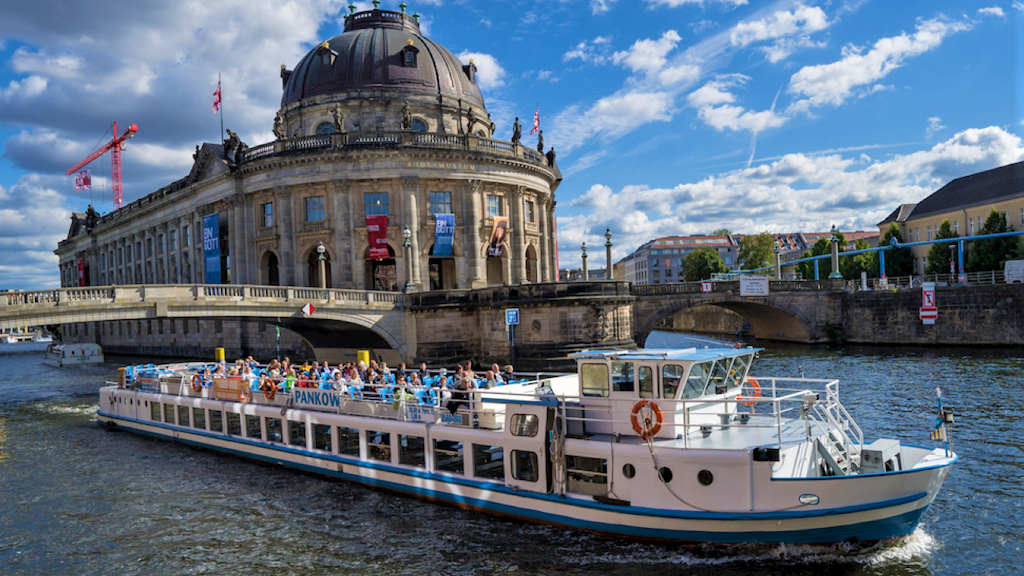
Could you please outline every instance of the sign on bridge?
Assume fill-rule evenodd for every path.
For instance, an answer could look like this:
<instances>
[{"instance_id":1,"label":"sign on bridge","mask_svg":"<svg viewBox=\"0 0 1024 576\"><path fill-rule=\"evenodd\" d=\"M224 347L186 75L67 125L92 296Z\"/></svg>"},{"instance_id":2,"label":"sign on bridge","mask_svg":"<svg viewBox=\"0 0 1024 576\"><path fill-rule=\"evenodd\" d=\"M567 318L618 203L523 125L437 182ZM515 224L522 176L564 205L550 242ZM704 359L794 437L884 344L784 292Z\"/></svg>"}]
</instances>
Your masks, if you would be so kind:
<instances>
[{"instance_id":1,"label":"sign on bridge","mask_svg":"<svg viewBox=\"0 0 1024 576\"><path fill-rule=\"evenodd\" d=\"M740 296L769 296L769 281L768 276L762 275L741 275L739 280L740 282Z\"/></svg>"}]
</instances>

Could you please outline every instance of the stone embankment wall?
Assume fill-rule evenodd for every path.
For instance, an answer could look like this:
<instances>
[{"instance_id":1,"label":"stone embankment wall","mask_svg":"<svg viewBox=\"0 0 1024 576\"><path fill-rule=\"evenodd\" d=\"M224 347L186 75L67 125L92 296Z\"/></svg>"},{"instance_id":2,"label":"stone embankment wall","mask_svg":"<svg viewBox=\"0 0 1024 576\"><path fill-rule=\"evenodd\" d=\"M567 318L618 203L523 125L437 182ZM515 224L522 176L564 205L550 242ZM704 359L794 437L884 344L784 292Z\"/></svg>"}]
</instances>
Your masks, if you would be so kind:
<instances>
[{"instance_id":1,"label":"stone embankment wall","mask_svg":"<svg viewBox=\"0 0 1024 576\"><path fill-rule=\"evenodd\" d=\"M702 306L681 311L666 319L655 328L659 330L686 332L702 332L716 334L734 335L745 327L747 322L742 315L716 306Z\"/></svg>"},{"instance_id":2,"label":"stone embankment wall","mask_svg":"<svg viewBox=\"0 0 1024 576\"><path fill-rule=\"evenodd\" d=\"M234 319L153 319L149 320L123 320L62 325L64 341L93 342L100 344L106 354L120 354L164 358L180 358L213 359L215 347L223 347L228 360L251 355L261 362L276 357L276 333L274 324ZM288 329L281 327L281 356L296 359L315 359L313 350L302 337Z\"/></svg>"},{"instance_id":3,"label":"stone embankment wall","mask_svg":"<svg viewBox=\"0 0 1024 576\"><path fill-rule=\"evenodd\" d=\"M860 292L843 295L841 334L848 342L872 344L977 345L1024 345L1024 284L1005 285L954 287L941 287L936 289L937 319L934 325L924 325L918 316L921 300L921 290L879 291Z\"/></svg>"}]
</instances>

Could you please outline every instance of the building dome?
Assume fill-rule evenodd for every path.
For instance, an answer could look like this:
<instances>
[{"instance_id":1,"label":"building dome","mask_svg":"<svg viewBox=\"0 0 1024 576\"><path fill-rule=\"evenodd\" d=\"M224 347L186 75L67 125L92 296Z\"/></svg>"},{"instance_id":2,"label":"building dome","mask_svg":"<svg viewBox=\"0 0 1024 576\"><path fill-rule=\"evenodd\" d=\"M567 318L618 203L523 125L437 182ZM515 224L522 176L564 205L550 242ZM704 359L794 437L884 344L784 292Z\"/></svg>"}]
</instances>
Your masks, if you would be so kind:
<instances>
[{"instance_id":1,"label":"building dome","mask_svg":"<svg viewBox=\"0 0 1024 576\"><path fill-rule=\"evenodd\" d=\"M475 66L462 64L455 55L440 45L422 36L417 19L403 13L379 10L354 13L346 17L344 32L313 49L300 61L293 71L282 70L283 85L282 107L315 96L353 92L380 91L396 93L398 98L415 95L444 96L483 108L483 99L475 78Z\"/></svg>"}]
</instances>

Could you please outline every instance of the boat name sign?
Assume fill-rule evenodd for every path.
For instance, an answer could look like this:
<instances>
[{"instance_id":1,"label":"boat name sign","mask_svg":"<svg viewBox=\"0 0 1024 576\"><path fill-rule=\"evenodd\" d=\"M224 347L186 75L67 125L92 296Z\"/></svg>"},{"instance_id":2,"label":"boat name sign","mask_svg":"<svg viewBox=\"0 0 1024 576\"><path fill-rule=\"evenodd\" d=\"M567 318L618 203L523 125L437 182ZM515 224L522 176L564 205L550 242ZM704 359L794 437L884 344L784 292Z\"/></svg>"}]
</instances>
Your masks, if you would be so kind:
<instances>
[{"instance_id":1,"label":"boat name sign","mask_svg":"<svg viewBox=\"0 0 1024 576\"><path fill-rule=\"evenodd\" d=\"M338 408L340 403L339 396L337 392L330 390L306 389L294 389L294 405L299 408L319 409L328 408Z\"/></svg>"}]
</instances>

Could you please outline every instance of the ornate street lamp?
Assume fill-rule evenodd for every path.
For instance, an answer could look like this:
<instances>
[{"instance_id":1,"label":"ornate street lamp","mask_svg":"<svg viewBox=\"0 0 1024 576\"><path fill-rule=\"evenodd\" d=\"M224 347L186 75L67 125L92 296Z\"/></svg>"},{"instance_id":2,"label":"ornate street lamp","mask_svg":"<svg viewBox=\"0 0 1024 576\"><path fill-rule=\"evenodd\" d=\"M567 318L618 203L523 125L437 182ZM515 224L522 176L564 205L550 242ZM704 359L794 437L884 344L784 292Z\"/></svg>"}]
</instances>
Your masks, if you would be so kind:
<instances>
[{"instance_id":1,"label":"ornate street lamp","mask_svg":"<svg viewBox=\"0 0 1024 576\"><path fill-rule=\"evenodd\" d=\"M613 280L612 261L612 244L611 240L612 236L610 228L606 228L605 239L606 237L606 245L605 243L606 251L606 280Z\"/></svg>"},{"instance_id":2,"label":"ornate street lamp","mask_svg":"<svg viewBox=\"0 0 1024 576\"><path fill-rule=\"evenodd\" d=\"M781 250L780 241L776 240L774 244L773 251L775 255L775 273L776 279L781 280Z\"/></svg>"},{"instance_id":3,"label":"ornate street lamp","mask_svg":"<svg viewBox=\"0 0 1024 576\"><path fill-rule=\"evenodd\" d=\"M582 271L583 281L589 281L589 277L587 263L586 244L584 240L581 247L582 253Z\"/></svg>"},{"instance_id":4,"label":"ornate street lamp","mask_svg":"<svg viewBox=\"0 0 1024 576\"><path fill-rule=\"evenodd\" d=\"M403 246L405 250L406 268L407 280L404 286L405 293L409 293L415 290L415 286L412 280L412 274L413 270L412 263L412 245L411 241L412 233L407 224L402 231L402 235L404 239Z\"/></svg>"},{"instance_id":5,"label":"ornate street lamp","mask_svg":"<svg viewBox=\"0 0 1024 576\"><path fill-rule=\"evenodd\" d=\"M831 258L832 270L828 277L830 279L841 279L842 275L839 271L838 245L839 241L837 228L833 224L831 231Z\"/></svg>"},{"instance_id":6,"label":"ornate street lamp","mask_svg":"<svg viewBox=\"0 0 1024 576\"><path fill-rule=\"evenodd\" d=\"M325 261L326 261L325 254L326 250L321 241L319 242L316 249L318 256L320 286L321 290L326 290Z\"/></svg>"}]
</instances>

